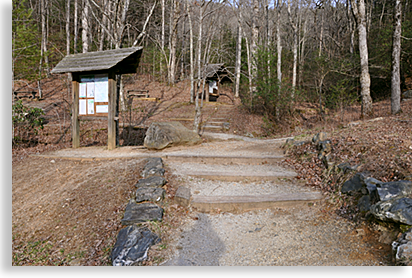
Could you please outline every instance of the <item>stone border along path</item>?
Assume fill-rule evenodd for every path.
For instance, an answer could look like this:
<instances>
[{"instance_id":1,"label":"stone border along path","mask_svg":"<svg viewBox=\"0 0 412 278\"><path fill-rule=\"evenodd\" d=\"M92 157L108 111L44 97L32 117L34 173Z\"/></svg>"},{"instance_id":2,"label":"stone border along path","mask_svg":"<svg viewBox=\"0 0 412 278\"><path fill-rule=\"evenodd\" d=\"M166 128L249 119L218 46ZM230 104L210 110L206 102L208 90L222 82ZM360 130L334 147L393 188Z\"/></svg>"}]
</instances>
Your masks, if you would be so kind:
<instances>
[{"instance_id":1,"label":"stone border along path","mask_svg":"<svg viewBox=\"0 0 412 278\"><path fill-rule=\"evenodd\" d=\"M135 186L137 189L134 197L129 202L126 208L123 219L121 220L122 224L128 226L121 229L118 235L110 257L112 261L113 266L131 266L136 265L147 258L147 253L150 247L160 242L161 238L146 227L138 225L139 224L151 221L162 221L163 217L163 209L155 203L162 202L165 196L165 191L162 187L167 183L164 177L164 166L161 158L157 157L155 158L149 158L141 174L142 177Z\"/></svg>"}]
</instances>

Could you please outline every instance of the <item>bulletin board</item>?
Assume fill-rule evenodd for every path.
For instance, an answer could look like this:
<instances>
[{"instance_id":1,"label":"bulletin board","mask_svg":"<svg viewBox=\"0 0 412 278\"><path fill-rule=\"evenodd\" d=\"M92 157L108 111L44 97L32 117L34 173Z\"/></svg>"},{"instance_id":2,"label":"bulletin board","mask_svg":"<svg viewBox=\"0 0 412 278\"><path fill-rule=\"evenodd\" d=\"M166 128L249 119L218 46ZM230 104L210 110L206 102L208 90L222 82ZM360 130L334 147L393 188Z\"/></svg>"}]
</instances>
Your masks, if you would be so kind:
<instances>
[{"instance_id":1,"label":"bulletin board","mask_svg":"<svg viewBox=\"0 0 412 278\"><path fill-rule=\"evenodd\" d=\"M98 74L94 75L80 75L79 92L79 116L108 116L108 74Z\"/></svg>"}]
</instances>

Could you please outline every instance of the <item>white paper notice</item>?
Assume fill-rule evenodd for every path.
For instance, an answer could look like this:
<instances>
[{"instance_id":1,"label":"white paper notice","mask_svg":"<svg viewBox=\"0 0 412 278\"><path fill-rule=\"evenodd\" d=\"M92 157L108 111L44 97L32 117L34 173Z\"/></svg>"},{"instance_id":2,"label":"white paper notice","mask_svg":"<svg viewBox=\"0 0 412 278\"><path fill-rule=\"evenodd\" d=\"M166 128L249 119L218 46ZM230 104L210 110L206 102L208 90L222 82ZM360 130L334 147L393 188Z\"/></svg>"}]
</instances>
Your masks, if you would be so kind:
<instances>
[{"instance_id":1,"label":"white paper notice","mask_svg":"<svg viewBox=\"0 0 412 278\"><path fill-rule=\"evenodd\" d=\"M87 97L89 98L94 97L95 92L95 88L94 84L95 86L94 82L90 82L86 83L87 85Z\"/></svg>"},{"instance_id":2,"label":"white paper notice","mask_svg":"<svg viewBox=\"0 0 412 278\"><path fill-rule=\"evenodd\" d=\"M96 105L96 113L108 113L108 105Z\"/></svg>"},{"instance_id":3,"label":"white paper notice","mask_svg":"<svg viewBox=\"0 0 412 278\"><path fill-rule=\"evenodd\" d=\"M94 100L92 99L88 99L87 102L87 114L95 114L94 109Z\"/></svg>"},{"instance_id":4,"label":"white paper notice","mask_svg":"<svg viewBox=\"0 0 412 278\"><path fill-rule=\"evenodd\" d=\"M86 96L86 83L80 83L79 86L79 97L81 98L85 98Z\"/></svg>"},{"instance_id":5,"label":"white paper notice","mask_svg":"<svg viewBox=\"0 0 412 278\"><path fill-rule=\"evenodd\" d=\"M95 78L95 101L98 102L108 102L108 77L106 76L101 76L103 77L97 76Z\"/></svg>"},{"instance_id":6,"label":"white paper notice","mask_svg":"<svg viewBox=\"0 0 412 278\"><path fill-rule=\"evenodd\" d=\"M86 104L87 100L85 99L80 99L79 102L79 115L86 115L87 113Z\"/></svg>"}]
</instances>

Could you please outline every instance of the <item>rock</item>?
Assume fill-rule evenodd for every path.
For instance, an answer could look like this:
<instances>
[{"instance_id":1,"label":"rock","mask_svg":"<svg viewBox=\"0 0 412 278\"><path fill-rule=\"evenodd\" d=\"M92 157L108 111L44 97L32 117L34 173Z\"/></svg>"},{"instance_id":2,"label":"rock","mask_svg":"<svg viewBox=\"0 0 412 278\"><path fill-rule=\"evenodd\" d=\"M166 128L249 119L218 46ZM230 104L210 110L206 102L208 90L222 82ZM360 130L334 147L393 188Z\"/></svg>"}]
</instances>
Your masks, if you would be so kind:
<instances>
[{"instance_id":1,"label":"rock","mask_svg":"<svg viewBox=\"0 0 412 278\"><path fill-rule=\"evenodd\" d=\"M230 123L226 122L225 122L222 124L223 128L223 129L228 130L230 129Z\"/></svg>"},{"instance_id":2,"label":"rock","mask_svg":"<svg viewBox=\"0 0 412 278\"><path fill-rule=\"evenodd\" d=\"M298 142L294 142L293 145L296 146L300 146L305 145L310 143L310 141L296 141Z\"/></svg>"},{"instance_id":3,"label":"rock","mask_svg":"<svg viewBox=\"0 0 412 278\"><path fill-rule=\"evenodd\" d=\"M149 178L154 176L163 177L165 172L166 171L162 168L151 168L149 169L143 170L141 175L142 175L143 178Z\"/></svg>"},{"instance_id":4,"label":"rock","mask_svg":"<svg viewBox=\"0 0 412 278\"><path fill-rule=\"evenodd\" d=\"M163 215L163 209L157 205L149 203L138 204L133 201L127 205L125 213L123 218L121 221L123 225L128 225L150 221L162 221Z\"/></svg>"},{"instance_id":5,"label":"rock","mask_svg":"<svg viewBox=\"0 0 412 278\"><path fill-rule=\"evenodd\" d=\"M177 190L174 198L177 204L178 204L182 206L189 206L190 202L191 194L190 189L185 187L180 186Z\"/></svg>"},{"instance_id":6,"label":"rock","mask_svg":"<svg viewBox=\"0 0 412 278\"><path fill-rule=\"evenodd\" d=\"M392 249L394 253L395 264L397 265L401 265L412 266L412 229L411 227L408 231L401 235L401 236L398 240L393 242L392 245Z\"/></svg>"},{"instance_id":7,"label":"rock","mask_svg":"<svg viewBox=\"0 0 412 278\"><path fill-rule=\"evenodd\" d=\"M342 193L352 195L358 192L361 192L363 187L363 181L364 177L363 174L359 173L356 173L353 177L344 183L341 189L341 191Z\"/></svg>"},{"instance_id":8,"label":"rock","mask_svg":"<svg viewBox=\"0 0 412 278\"><path fill-rule=\"evenodd\" d=\"M412 99L412 90L410 90L403 92L402 95L402 99Z\"/></svg>"},{"instance_id":9,"label":"rock","mask_svg":"<svg viewBox=\"0 0 412 278\"><path fill-rule=\"evenodd\" d=\"M161 240L157 235L152 232L146 227L139 227L136 225L131 225L127 227L122 229L118 234L116 242L110 256L113 266L131 266L136 265L147 258L147 254L148 250L151 246L160 242Z\"/></svg>"},{"instance_id":10,"label":"rock","mask_svg":"<svg viewBox=\"0 0 412 278\"><path fill-rule=\"evenodd\" d=\"M162 177L164 174L165 170L163 169L164 165L163 164L163 160L159 157L155 157L147 159L147 162L144 167L141 175L142 175L143 178L147 178L153 176L158 176Z\"/></svg>"},{"instance_id":11,"label":"rock","mask_svg":"<svg viewBox=\"0 0 412 278\"><path fill-rule=\"evenodd\" d=\"M154 149L159 150L163 149L167 147L178 145L194 145L199 143L202 141L199 135L191 130L188 129L178 122L153 122L147 130L143 145L149 149Z\"/></svg>"},{"instance_id":12,"label":"rock","mask_svg":"<svg viewBox=\"0 0 412 278\"><path fill-rule=\"evenodd\" d=\"M162 168L164 167L162 158L158 157L151 157L153 158L148 158L146 163L144 169L145 170L153 168Z\"/></svg>"},{"instance_id":13,"label":"rock","mask_svg":"<svg viewBox=\"0 0 412 278\"><path fill-rule=\"evenodd\" d=\"M370 200L370 196L368 195L363 195L359 200L357 206L360 212L364 213L369 211L371 206Z\"/></svg>"},{"instance_id":14,"label":"rock","mask_svg":"<svg viewBox=\"0 0 412 278\"><path fill-rule=\"evenodd\" d=\"M312 142L316 144L321 141L323 141L327 139L327 133L323 132L319 132L321 133L318 133L312 138Z\"/></svg>"},{"instance_id":15,"label":"rock","mask_svg":"<svg viewBox=\"0 0 412 278\"><path fill-rule=\"evenodd\" d=\"M401 180L400 181L396 181L384 183L377 184L377 186L375 196L378 200L379 201L384 201L395 198L400 197L408 196L408 195L412 194L412 181Z\"/></svg>"},{"instance_id":16,"label":"rock","mask_svg":"<svg viewBox=\"0 0 412 278\"><path fill-rule=\"evenodd\" d=\"M148 187L155 188L159 188L165 185L166 184L166 180L164 177L158 176L151 176L145 179L139 179L138 183L134 186L137 188Z\"/></svg>"},{"instance_id":17,"label":"rock","mask_svg":"<svg viewBox=\"0 0 412 278\"><path fill-rule=\"evenodd\" d=\"M329 140L324 140L326 141L322 141L318 142L316 147L318 151L318 158L321 160L326 156L332 151L331 141Z\"/></svg>"},{"instance_id":18,"label":"rock","mask_svg":"<svg viewBox=\"0 0 412 278\"><path fill-rule=\"evenodd\" d=\"M161 188L154 188L142 187L144 188L139 188L136 192L135 196L136 198L136 202L138 203L146 201L158 202L163 200L165 195L165 190Z\"/></svg>"},{"instance_id":19,"label":"rock","mask_svg":"<svg viewBox=\"0 0 412 278\"><path fill-rule=\"evenodd\" d=\"M377 218L383 221L389 221L398 222L409 225L412 225L412 199L410 198L402 197L400 198L391 199L386 201L381 201L371 206L370 210L373 215Z\"/></svg>"}]
</instances>

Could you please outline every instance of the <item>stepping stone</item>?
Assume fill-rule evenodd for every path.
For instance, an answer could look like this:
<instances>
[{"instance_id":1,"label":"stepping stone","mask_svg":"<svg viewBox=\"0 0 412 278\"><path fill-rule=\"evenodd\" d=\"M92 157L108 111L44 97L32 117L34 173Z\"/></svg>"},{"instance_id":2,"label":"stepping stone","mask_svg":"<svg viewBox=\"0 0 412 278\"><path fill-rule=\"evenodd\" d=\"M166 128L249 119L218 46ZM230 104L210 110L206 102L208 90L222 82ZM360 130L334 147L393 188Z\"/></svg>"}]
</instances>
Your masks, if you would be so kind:
<instances>
[{"instance_id":1,"label":"stepping stone","mask_svg":"<svg viewBox=\"0 0 412 278\"><path fill-rule=\"evenodd\" d=\"M130 202L127 206L123 219L121 221L123 225L128 225L150 221L162 221L163 215L163 209L155 204L148 203L138 204L134 202Z\"/></svg>"},{"instance_id":2,"label":"stepping stone","mask_svg":"<svg viewBox=\"0 0 412 278\"><path fill-rule=\"evenodd\" d=\"M158 187L159 188L166 184L166 179L162 177L158 176L151 176L151 177L144 179L139 179L138 183L134 186L137 188L147 187L156 188Z\"/></svg>"},{"instance_id":3,"label":"stepping stone","mask_svg":"<svg viewBox=\"0 0 412 278\"><path fill-rule=\"evenodd\" d=\"M131 266L136 265L147 258L147 254L148 250L151 246L156 244L160 242L161 240L157 235L152 232L146 227L140 227L136 225L131 225L127 227L122 229L121 229L117 236L117 240L111 253L110 257L112 261L113 266Z\"/></svg>"},{"instance_id":4,"label":"stepping stone","mask_svg":"<svg viewBox=\"0 0 412 278\"><path fill-rule=\"evenodd\" d=\"M142 187L144 188L139 188L136 192L136 202L138 203L146 201L158 202L163 200L165 195L165 190L162 188L156 188Z\"/></svg>"},{"instance_id":5,"label":"stepping stone","mask_svg":"<svg viewBox=\"0 0 412 278\"><path fill-rule=\"evenodd\" d=\"M151 168L143 170L142 175L143 178L147 178L155 176L159 176L160 177L164 176L165 170L162 168L158 168L154 167L152 168Z\"/></svg>"}]
</instances>

